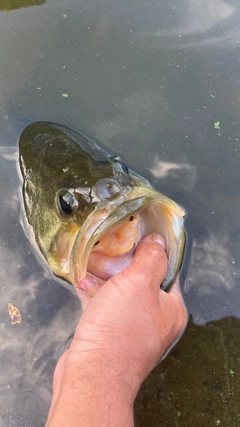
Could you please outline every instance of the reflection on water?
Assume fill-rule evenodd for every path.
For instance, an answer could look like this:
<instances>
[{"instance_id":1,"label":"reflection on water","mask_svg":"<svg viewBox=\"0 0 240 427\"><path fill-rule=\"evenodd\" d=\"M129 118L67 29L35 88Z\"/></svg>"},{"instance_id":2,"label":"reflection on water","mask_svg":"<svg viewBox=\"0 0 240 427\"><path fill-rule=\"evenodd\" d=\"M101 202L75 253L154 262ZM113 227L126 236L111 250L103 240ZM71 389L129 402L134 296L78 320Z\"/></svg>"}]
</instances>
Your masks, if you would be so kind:
<instances>
[{"instance_id":1,"label":"reflection on water","mask_svg":"<svg viewBox=\"0 0 240 427\"><path fill-rule=\"evenodd\" d=\"M38 5L42 5L42 4L46 3L47 0L1 0L0 5L0 11L8 11L21 8L25 8Z\"/></svg>"},{"instance_id":2,"label":"reflection on water","mask_svg":"<svg viewBox=\"0 0 240 427\"><path fill-rule=\"evenodd\" d=\"M192 34L196 37L197 34L205 34L215 26L223 23L226 19L231 17L235 10L234 7L224 0L202 0L200 4L194 0L183 0L181 7L181 11L179 15L173 13L169 15L168 20L169 18L168 27L154 32L154 36L159 37L176 35L177 36L188 35Z\"/></svg>"},{"instance_id":3,"label":"reflection on water","mask_svg":"<svg viewBox=\"0 0 240 427\"><path fill-rule=\"evenodd\" d=\"M223 0L203 0L199 3L194 0L182 0L181 9L176 13L177 9L168 15L166 22L158 28L154 27L154 31L150 32L144 32L138 40L143 46L149 43L153 44L156 49L159 45L160 48L166 47L174 49L185 48L194 48L205 47L208 45L217 45L230 44L239 44L240 40L240 32L236 32L229 24L231 20L236 15L236 8L227 1Z\"/></svg>"},{"instance_id":4,"label":"reflection on water","mask_svg":"<svg viewBox=\"0 0 240 427\"><path fill-rule=\"evenodd\" d=\"M156 159L154 167L151 169L150 170L153 175L158 178L164 178L166 177L173 172L181 170L191 170L191 168L189 164L184 163L180 164L180 163L169 162L157 160Z\"/></svg>"},{"instance_id":5,"label":"reflection on water","mask_svg":"<svg viewBox=\"0 0 240 427\"><path fill-rule=\"evenodd\" d=\"M227 290L231 291L239 280L240 276L240 271L236 270L235 266L235 262L230 251L229 242L229 236L225 234L221 236L215 236L211 233L209 237L201 242L197 242L195 238L192 245L192 251L190 265L188 275L188 279L185 283L184 290L188 293L193 287L197 290L199 297L212 294L215 290L216 285L219 292L219 287L223 287Z\"/></svg>"},{"instance_id":6,"label":"reflection on water","mask_svg":"<svg viewBox=\"0 0 240 427\"><path fill-rule=\"evenodd\" d=\"M236 264L234 256L232 254L230 236L225 233L221 235L215 235L210 232L209 236L201 240L193 239L187 277L184 286L184 290L189 309L193 314L194 322L200 324L204 324L212 319L216 319L231 315L240 317L240 307L239 300L240 294L239 289L240 271Z\"/></svg>"},{"instance_id":7,"label":"reflection on water","mask_svg":"<svg viewBox=\"0 0 240 427\"><path fill-rule=\"evenodd\" d=\"M168 161L159 160L157 155L153 162L153 167L148 169L155 178L168 179L174 176L181 184L181 188L186 187L187 190L190 191L194 188L197 178L197 171L195 166L190 164L186 160L184 163Z\"/></svg>"}]
</instances>

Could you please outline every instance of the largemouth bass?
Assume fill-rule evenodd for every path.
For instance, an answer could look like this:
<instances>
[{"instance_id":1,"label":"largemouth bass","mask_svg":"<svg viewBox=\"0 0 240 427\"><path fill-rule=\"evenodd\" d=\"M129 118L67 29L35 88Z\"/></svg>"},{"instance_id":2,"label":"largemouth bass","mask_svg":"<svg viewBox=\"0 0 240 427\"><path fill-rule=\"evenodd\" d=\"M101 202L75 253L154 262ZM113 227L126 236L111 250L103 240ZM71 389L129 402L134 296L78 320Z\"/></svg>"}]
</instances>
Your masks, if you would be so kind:
<instances>
[{"instance_id":1,"label":"largemouth bass","mask_svg":"<svg viewBox=\"0 0 240 427\"><path fill-rule=\"evenodd\" d=\"M173 282L180 268L184 252L185 236L183 225L185 211L172 200L153 189L147 181L133 172L117 157L112 157L82 135L60 125L46 122L36 122L28 126L23 132L19 140L20 158L20 167L23 179L23 196L27 219L32 228L38 246L54 274L83 289L91 296L111 277L129 265L133 258L136 247L145 236L155 232L159 233L165 238L167 255L169 261L167 275L161 287L166 290ZM89 277L97 279L92 281L95 285L88 286L85 278Z\"/></svg>"}]
</instances>

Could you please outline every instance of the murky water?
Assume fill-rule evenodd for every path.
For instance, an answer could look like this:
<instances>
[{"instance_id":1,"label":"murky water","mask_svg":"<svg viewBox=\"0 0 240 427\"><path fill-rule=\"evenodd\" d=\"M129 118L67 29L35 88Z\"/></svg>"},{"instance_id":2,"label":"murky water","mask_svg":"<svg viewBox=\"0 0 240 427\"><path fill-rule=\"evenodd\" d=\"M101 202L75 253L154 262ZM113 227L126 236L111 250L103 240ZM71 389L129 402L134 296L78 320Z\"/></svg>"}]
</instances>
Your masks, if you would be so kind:
<instances>
[{"instance_id":1,"label":"murky water","mask_svg":"<svg viewBox=\"0 0 240 427\"><path fill-rule=\"evenodd\" d=\"M0 424L5 427L16 426L39 427L44 425L51 397L52 374L56 361L67 346L81 311L72 287L53 277L37 252L27 239L20 224L19 179L17 165L17 142L22 129L31 121L48 120L64 124L84 133L113 154L120 154L130 167L148 178L159 190L173 198L187 209L188 250L182 273L184 296L192 316L185 335L163 363L156 368L143 385L135 406L137 427L160 426L198 427L202 425L232 427L240 425L238 396L240 392L240 260L239 120L240 112L239 44L240 7L237 1L211 0L148 1L102 0L91 2L85 0L5 1L0 4L0 179L1 212L0 229L0 374ZM21 325L12 325L7 308L9 301L20 310L22 317Z\"/></svg>"}]
</instances>

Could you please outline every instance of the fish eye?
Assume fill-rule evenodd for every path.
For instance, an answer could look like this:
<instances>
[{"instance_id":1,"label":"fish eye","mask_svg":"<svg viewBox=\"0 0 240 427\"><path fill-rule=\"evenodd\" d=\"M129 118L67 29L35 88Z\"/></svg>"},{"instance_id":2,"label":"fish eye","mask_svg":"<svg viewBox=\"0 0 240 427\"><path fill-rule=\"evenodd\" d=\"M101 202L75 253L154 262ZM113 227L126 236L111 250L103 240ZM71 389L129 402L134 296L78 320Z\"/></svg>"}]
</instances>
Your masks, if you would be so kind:
<instances>
[{"instance_id":1,"label":"fish eye","mask_svg":"<svg viewBox=\"0 0 240 427\"><path fill-rule=\"evenodd\" d=\"M66 191L67 192L60 192L58 195L57 201L60 212L68 216L72 215L78 206L78 203L76 199L70 192Z\"/></svg>"}]
</instances>

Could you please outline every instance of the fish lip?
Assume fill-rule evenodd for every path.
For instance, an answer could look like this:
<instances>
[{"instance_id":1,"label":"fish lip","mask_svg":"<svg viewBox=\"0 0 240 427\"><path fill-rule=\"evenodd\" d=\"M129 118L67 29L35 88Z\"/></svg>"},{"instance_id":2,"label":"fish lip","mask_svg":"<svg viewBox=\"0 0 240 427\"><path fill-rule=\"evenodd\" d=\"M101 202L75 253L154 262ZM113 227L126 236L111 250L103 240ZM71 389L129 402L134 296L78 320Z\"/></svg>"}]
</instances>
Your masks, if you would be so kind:
<instances>
[{"instance_id":1,"label":"fish lip","mask_svg":"<svg viewBox=\"0 0 240 427\"><path fill-rule=\"evenodd\" d=\"M70 263L70 275L71 283L78 288L80 282L86 277L88 260L92 249L95 243L112 227L116 224L133 215L152 204L161 202L165 204L169 204L179 217L180 223L181 239L183 240L182 249L183 249L185 242L185 235L183 227L183 219L185 215L185 211L176 203L164 195L152 189L149 189L145 187L136 187L129 193L127 195L121 196L120 203L117 205L111 203L106 203L106 206L98 207L91 213L79 231L72 249ZM163 283L162 287L165 288L170 283Z\"/></svg>"}]
</instances>

